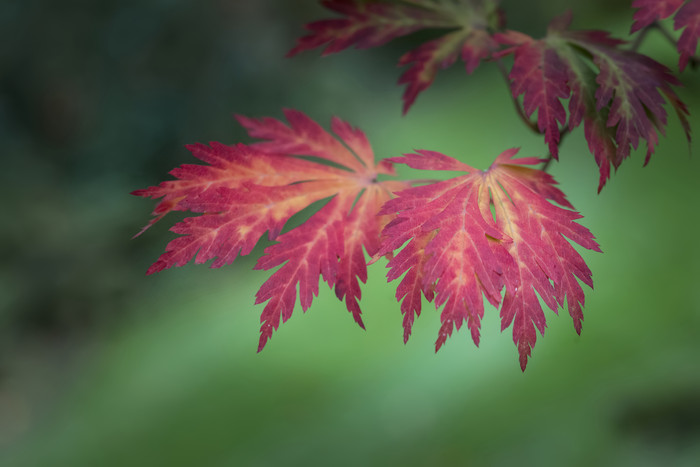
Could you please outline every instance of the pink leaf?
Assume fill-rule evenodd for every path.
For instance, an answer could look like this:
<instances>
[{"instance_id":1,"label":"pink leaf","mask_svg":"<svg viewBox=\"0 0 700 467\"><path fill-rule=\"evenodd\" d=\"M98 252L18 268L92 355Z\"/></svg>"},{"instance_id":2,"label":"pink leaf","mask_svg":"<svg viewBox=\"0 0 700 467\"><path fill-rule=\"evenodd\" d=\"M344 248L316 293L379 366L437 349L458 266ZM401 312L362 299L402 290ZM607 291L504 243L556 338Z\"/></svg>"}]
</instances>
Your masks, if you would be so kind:
<instances>
[{"instance_id":1,"label":"pink leaf","mask_svg":"<svg viewBox=\"0 0 700 467\"><path fill-rule=\"evenodd\" d=\"M266 140L252 145L227 146L217 143L190 146L192 154L210 165L185 165L171 172L177 179L143 190L134 191L134 195L162 199L155 208L151 225L172 210L189 211L203 215L185 218L170 230L180 235L171 241L162 255L148 270L148 274L190 262L202 263L212 260L212 268L232 263L239 255L248 255L265 232L277 243L267 248L255 268L267 270L279 267L258 291L256 303L267 303L263 311L259 351L263 348L274 330L291 316L298 297L304 311L318 294L318 285L321 277L335 290L359 325L363 326L358 302L361 296L360 283L367 280L365 251L373 256L379 248L381 230L392 216L377 216L380 206L392 197L392 192L408 188L408 184L395 181L377 181L378 174L393 174L392 164L386 160L375 165L374 154L363 132L336 118L332 120L332 129L340 139L334 137L302 112L285 110L289 125L273 118L255 119L239 116L239 120L252 136ZM290 218L313 203L326 201L325 205L306 222L280 235ZM312 156L339 166L306 160L303 156Z\"/></svg>"},{"instance_id":2,"label":"pink leaf","mask_svg":"<svg viewBox=\"0 0 700 467\"><path fill-rule=\"evenodd\" d=\"M388 279L393 280L405 274L397 291L397 298L403 298L404 336L407 340L414 317L420 313L420 291L442 309L441 318L442 323L436 343L437 351L454 331L466 323L475 344L480 342L480 323L483 316L483 296L495 307L501 306L502 330L513 324L513 334L523 371L536 341L536 331L544 333L545 319L539 298L553 311L566 304L573 320L576 331L580 333L584 295L579 280L592 288L591 272L569 241L595 251L600 250L591 233L575 221L582 216L574 211L549 174L527 167L541 162L538 158L515 159L516 149L503 152L487 171L468 170L468 174L448 180L397 192L397 197L387 202L381 212L396 214L396 218L385 227L379 256L407 245L389 263ZM412 165L454 168L462 164L444 155L427 150L405 156L405 162ZM551 200L565 207L554 205Z\"/></svg>"}]
</instances>

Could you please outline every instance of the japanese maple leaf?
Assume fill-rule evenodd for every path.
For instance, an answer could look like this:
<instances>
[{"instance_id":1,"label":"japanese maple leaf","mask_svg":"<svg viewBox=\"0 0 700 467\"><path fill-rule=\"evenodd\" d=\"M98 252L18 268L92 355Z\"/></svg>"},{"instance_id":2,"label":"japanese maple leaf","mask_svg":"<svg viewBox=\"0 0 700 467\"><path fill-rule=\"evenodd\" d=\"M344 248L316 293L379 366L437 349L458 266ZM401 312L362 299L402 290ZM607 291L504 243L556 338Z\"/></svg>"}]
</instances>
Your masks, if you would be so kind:
<instances>
[{"instance_id":1,"label":"japanese maple leaf","mask_svg":"<svg viewBox=\"0 0 700 467\"><path fill-rule=\"evenodd\" d=\"M404 339L408 338L414 318L421 310L421 294L441 308L441 326L436 344L436 352L451 334L465 323L476 346L480 339L480 323L484 313L483 297L500 309L502 331L513 325L513 338L518 350L523 371L536 341L538 331L543 335L546 321L539 299L555 312L566 303L577 333L581 332L582 309L585 299L579 280L592 288L591 272L570 241L588 249L601 251L590 231L575 221L581 217L572 207L549 174L526 166L542 163L538 158L514 158L518 149L502 152L488 170L480 171L440 153L425 150L390 159L393 163L404 163L415 169L461 171L467 174L452 179L398 192L396 197L385 204L380 213L397 216L384 228L382 244L376 255L383 255L406 246L387 263L389 281L403 276L397 290L404 315Z\"/></svg>"},{"instance_id":2,"label":"japanese maple leaf","mask_svg":"<svg viewBox=\"0 0 700 467\"><path fill-rule=\"evenodd\" d=\"M518 32L510 31L496 36L499 42L510 47L497 56L514 55L514 62L510 74L513 97L523 96L523 107L527 117L537 111L537 126L543 134L553 157L558 158L558 147L563 125L573 129L583 121L589 148L594 155L600 169L599 192L609 178L611 166L617 169L643 139L646 143L646 165L658 142L659 133L664 134L667 123L666 102L671 103L690 141L690 131L687 119L688 109L671 88L681 84L666 67L644 55L619 48L624 42L614 38L604 31L569 31L571 16L569 12L550 23L546 37L538 40ZM563 102L568 99L568 116Z\"/></svg>"},{"instance_id":3,"label":"japanese maple leaf","mask_svg":"<svg viewBox=\"0 0 700 467\"><path fill-rule=\"evenodd\" d=\"M364 133L335 117L330 125L338 140L301 112L286 109L285 114L290 126L274 118L252 119L241 116L236 117L252 137L266 140L252 145L197 144L188 147L193 155L209 165L184 165L170 172L176 179L142 190L137 190L133 194L160 200L153 213L154 219L144 230L172 210L202 213L175 224L170 230L182 236L171 241L162 255L148 270L149 274L174 266L181 266L194 259L197 264L213 260L211 268L233 263L237 256L249 254L261 236L267 231L270 239L278 241L267 249L254 268L266 270L281 266L258 290L256 303L267 303L263 311L259 352L275 330L292 315L298 293L302 309L306 311L317 294L321 276L345 303L357 323L364 328L358 301L361 295L359 281L366 282L367 273L364 249L372 256L378 250L381 229L391 216L377 216L380 206L391 197L391 192L409 186L398 181L377 181L378 174L393 174L392 165L386 162L375 163L374 155ZM280 235L289 218L311 204L323 200L328 201L304 223ZM312 156L314 160L298 156Z\"/></svg>"},{"instance_id":4,"label":"japanese maple leaf","mask_svg":"<svg viewBox=\"0 0 700 467\"><path fill-rule=\"evenodd\" d=\"M667 18L675 13L674 22L674 30L683 30L676 46L680 54L679 67L682 72L685 68L689 60L695 53L700 35L700 0L689 0L685 3L681 0L636 0L632 2L632 6L638 9L633 16L635 20L630 32L635 32L650 25L656 21Z\"/></svg>"},{"instance_id":5,"label":"japanese maple leaf","mask_svg":"<svg viewBox=\"0 0 700 467\"><path fill-rule=\"evenodd\" d=\"M322 2L325 7L343 15L339 18L322 20L310 23L305 27L312 33L299 39L297 44L287 55L292 56L303 51L325 46L323 55L339 52L351 46L362 49L380 46L394 39L424 29L442 29L447 31L440 37L427 42L402 56L398 64L411 67L399 78L399 84L405 84L403 113L407 112L419 94L431 85L439 69L448 68L461 56L468 73L474 72L481 60L488 58L498 45L488 31L490 27L499 26L503 19L497 6L499 0L458 0L449 2L437 0L406 0L399 2L384 0L327 0Z\"/></svg>"}]
</instances>

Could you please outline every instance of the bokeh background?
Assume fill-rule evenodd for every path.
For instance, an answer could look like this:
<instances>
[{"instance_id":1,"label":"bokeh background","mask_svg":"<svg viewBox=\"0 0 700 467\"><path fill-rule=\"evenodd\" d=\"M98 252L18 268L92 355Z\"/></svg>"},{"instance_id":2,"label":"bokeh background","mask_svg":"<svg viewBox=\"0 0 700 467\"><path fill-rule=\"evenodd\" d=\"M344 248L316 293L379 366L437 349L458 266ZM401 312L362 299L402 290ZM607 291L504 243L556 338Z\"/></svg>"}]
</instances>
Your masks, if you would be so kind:
<instances>
[{"instance_id":1,"label":"bokeh background","mask_svg":"<svg viewBox=\"0 0 700 467\"><path fill-rule=\"evenodd\" d=\"M520 371L510 332L500 333L497 311L488 307L479 349L459 331L437 355L432 351L439 324L438 313L428 307L416 323L409 345L402 344L401 316L381 263L372 267L362 303L367 331L358 328L340 302L325 288L308 313L298 312L278 331L262 354L256 353L261 306L253 306L254 293L268 274L252 270L254 257L216 271L195 264L147 277L143 273L172 237L166 220L135 240L130 239L148 219L154 203L127 195L130 191L160 182L175 165L193 162L184 144L214 140L229 143L248 141L231 114L282 117L282 107L299 108L326 126L335 114L364 129L380 158L424 148L440 151L485 169L503 149L521 145L523 155L544 155L545 145L517 119L501 76L490 63L468 77L460 65L442 73L405 118L401 116L397 58L431 33L398 40L382 48L321 58L314 51L291 59L283 58L306 22L328 16L315 1L169 0L14 0L0 2L0 131L4 209L0 239L0 466L160 466L377 465L700 465L700 278L698 156L691 157L680 127L674 120L648 167L642 168L643 153L635 153L597 196L597 169L579 129L567 138L552 172L599 241L605 254L583 253L594 274L595 290L588 292L583 335L577 337L567 313L548 313L548 330L537 344L526 373ZM625 37L633 16L627 0L570 1L577 28L605 28ZM538 36L564 7L562 2L503 0L512 27ZM693 128L700 128L700 73L688 69L680 94L691 107ZM655 33L641 49L676 70L677 54Z\"/></svg>"}]
</instances>

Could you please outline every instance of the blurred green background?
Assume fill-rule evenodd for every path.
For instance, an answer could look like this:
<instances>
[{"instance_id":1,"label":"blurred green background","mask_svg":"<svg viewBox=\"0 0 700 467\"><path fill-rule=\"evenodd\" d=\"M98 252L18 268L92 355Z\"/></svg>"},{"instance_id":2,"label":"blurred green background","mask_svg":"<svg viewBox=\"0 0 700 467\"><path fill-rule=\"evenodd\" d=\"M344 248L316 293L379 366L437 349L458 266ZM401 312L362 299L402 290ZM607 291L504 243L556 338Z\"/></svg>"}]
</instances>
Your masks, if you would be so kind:
<instances>
[{"instance_id":1,"label":"blurred green background","mask_svg":"<svg viewBox=\"0 0 700 467\"><path fill-rule=\"evenodd\" d=\"M397 57L427 35L402 39L380 49L347 52L323 59L312 52L287 60L283 58L305 23L327 15L314 1L262 0L150 1L12 0L0 2L0 134L3 158L0 180L6 202L0 238L0 466L153 466L382 465L700 465L700 278L698 157L690 157L680 126L674 120L647 168L642 168L643 153L635 153L597 196L597 169L579 128L562 144L561 161L550 169L601 244L604 254L583 253L594 274L595 290L588 292L583 335L578 337L567 314L548 313L548 330L537 344L526 372L521 374L510 331L501 334L497 311L488 307L479 349L459 331L437 355L432 350L439 326L438 313L428 306L416 323L409 345L402 344L401 316L381 264L373 265L362 303L367 331L358 328L340 302L325 288L306 315L300 311L277 332L262 354L256 353L261 306L253 306L254 293L268 275L252 269L254 257L219 270L190 265L145 278L144 273L172 237L165 221L134 241L130 239L148 219L154 203L127 195L130 191L160 182L175 165L194 162L183 144L213 140L230 143L248 140L230 115L281 116L282 107L299 108L326 126L335 114L364 129L380 158L424 148L438 150L485 169L504 148L523 146L522 155L544 155L545 145L519 122L497 69L488 63L468 78L460 65L442 73L405 118L400 115ZM576 28L606 28L624 37L631 23L630 1L571 1ZM503 1L511 27L541 36L549 18L563 11L561 1ZM689 69L680 92L695 116L700 108L700 74ZM677 54L653 33L641 49L676 70Z\"/></svg>"}]
</instances>

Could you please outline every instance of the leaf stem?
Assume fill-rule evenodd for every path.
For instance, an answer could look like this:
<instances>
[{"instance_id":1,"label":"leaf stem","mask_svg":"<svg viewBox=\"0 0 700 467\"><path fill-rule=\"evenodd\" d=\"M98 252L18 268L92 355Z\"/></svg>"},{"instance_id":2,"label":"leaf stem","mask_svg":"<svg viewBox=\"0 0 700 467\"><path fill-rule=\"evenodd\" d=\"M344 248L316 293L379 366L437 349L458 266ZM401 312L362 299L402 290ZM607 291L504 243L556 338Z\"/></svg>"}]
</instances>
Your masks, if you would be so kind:
<instances>
[{"instance_id":1,"label":"leaf stem","mask_svg":"<svg viewBox=\"0 0 700 467\"><path fill-rule=\"evenodd\" d=\"M656 21L644 28L638 33L634 41L630 47L630 51L636 52L638 51L647 35L651 30L655 28L659 28L659 24Z\"/></svg>"},{"instance_id":2,"label":"leaf stem","mask_svg":"<svg viewBox=\"0 0 700 467\"><path fill-rule=\"evenodd\" d=\"M549 153L548 156L545 161L544 161L542 166L539 170L546 172L552 161L554 159L551 153Z\"/></svg>"}]
</instances>

